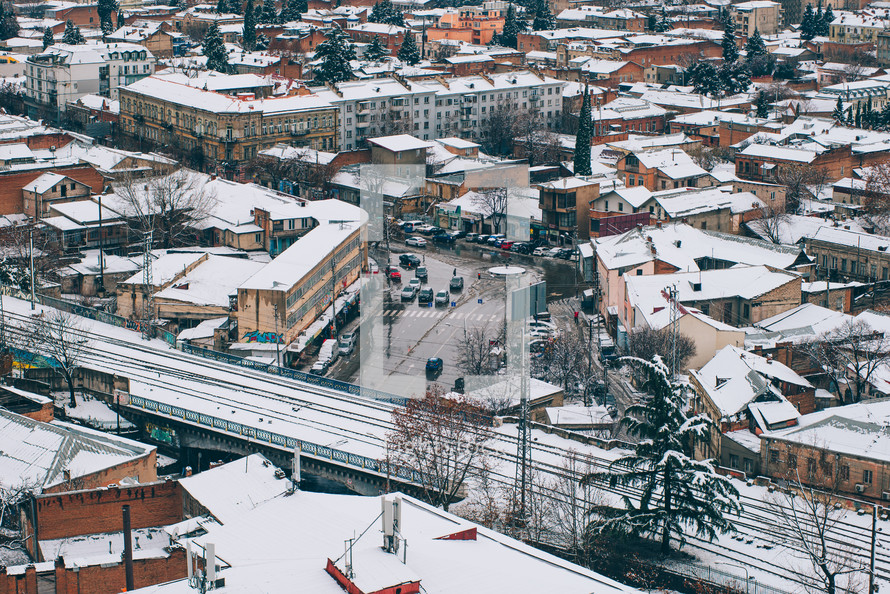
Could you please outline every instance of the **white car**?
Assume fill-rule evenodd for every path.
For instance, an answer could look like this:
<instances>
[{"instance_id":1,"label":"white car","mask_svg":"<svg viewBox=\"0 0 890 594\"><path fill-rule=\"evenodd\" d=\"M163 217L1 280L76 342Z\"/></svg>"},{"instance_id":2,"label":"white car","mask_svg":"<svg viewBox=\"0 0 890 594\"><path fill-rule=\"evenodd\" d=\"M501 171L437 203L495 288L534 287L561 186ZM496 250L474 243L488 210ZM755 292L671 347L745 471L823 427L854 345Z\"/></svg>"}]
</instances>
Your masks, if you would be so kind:
<instances>
[{"instance_id":1,"label":"white car","mask_svg":"<svg viewBox=\"0 0 890 594\"><path fill-rule=\"evenodd\" d=\"M546 247L538 247L533 250L532 255L535 256L544 256L548 252L550 248Z\"/></svg>"},{"instance_id":2,"label":"white car","mask_svg":"<svg viewBox=\"0 0 890 594\"><path fill-rule=\"evenodd\" d=\"M544 254L548 257L555 258L561 252L563 248L551 248Z\"/></svg>"},{"instance_id":3,"label":"white car","mask_svg":"<svg viewBox=\"0 0 890 594\"><path fill-rule=\"evenodd\" d=\"M414 236L407 239L405 243L410 246L417 247L426 247L427 241L423 238Z\"/></svg>"},{"instance_id":4,"label":"white car","mask_svg":"<svg viewBox=\"0 0 890 594\"><path fill-rule=\"evenodd\" d=\"M338 346L338 351L340 355L349 356L355 348L356 338L355 334L350 332L341 334Z\"/></svg>"}]
</instances>

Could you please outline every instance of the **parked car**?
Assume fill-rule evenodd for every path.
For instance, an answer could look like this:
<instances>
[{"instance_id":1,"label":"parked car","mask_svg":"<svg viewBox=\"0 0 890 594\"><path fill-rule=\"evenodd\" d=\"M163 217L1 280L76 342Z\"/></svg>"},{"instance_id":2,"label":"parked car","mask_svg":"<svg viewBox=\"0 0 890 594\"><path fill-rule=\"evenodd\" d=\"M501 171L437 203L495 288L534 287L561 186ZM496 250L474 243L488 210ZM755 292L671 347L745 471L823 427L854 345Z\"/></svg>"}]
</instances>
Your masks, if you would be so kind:
<instances>
[{"instance_id":1,"label":"parked car","mask_svg":"<svg viewBox=\"0 0 890 594\"><path fill-rule=\"evenodd\" d=\"M431 234L434 238L440 235L446 235L450 232L446 229L435 227L431 233Z\"/></svg>"},{"instance_id":2,"label":"parked car","mask_svg":"<svg viewBox=\"0 0 890 594\"><path fill-rule=\"evenodd\" d=\"M545 256L549 250L549 247L545 247L541 246L543 247L537 247L533 250L532 255L535 256Z\"/></svg>"},{"instance_id":3,"label":"parked car","mask_svg":"<svg viewBox=\"0 0 890 594\"><path fill-rule=\"evenodd\" d=\"M424 225L416 229L416 231L425 235L429 235L433 233L438 228L431 225Z\"/></svg>"},{"instance_id":4,"label":"parked car","mask_svg":"<svg viewBox=\"0 0 890 594\"><path fill-rule=\"evenodd\" d=\"M513 241L509 240L502 240L498 246L499 247L503 250L507 250L508 251L513 247L514 243Z\"/></svg>"},{"instance_id":5,"label":"parked car","mask_svg":"<svg viewBox=\"0 0 890 594\"><path fill-rule=\"evenodd\" d=\"M444 363L442 359L437 357L433 357L428 359L426 365L426 372L431 375L439 375L443 371Z\"/></svg>"},{"instance_id":6,"label":"parked car","mask_svg":"<svg viewBox=\"0 0 890 594\"><path fill-rule=\"evenodd\" d=\"M353 332L340 334L340 338L338 348L340 355L350 355L354 351L356 340L356 336Z\"/></svg>"},{"instance_id":7,"label":"parked car","mask_svg":"<svg viewBox=\"0 0 890 594\"><path fill-rule=\"evenodd\" d=\"M405 302L409 302L414 300L417 292L415 286L409 285L402 289L400 295L401 301Z\"/></svg>"},{"instance_id":8,"label":"parked car","mask_svg":"<svg viewBox=\"0 0 890 594\"><path fill-rule=\"evenodd\" d=\"M453 231L449 234L451 235L456 239L464 238L468 235L467 232L460 230L456 230L458 231Z\"/></svg>"},{"instance_id":9,"label":"parked car","mask_svg":"<svg viewBox=\"0 0 890 594\"><path fill-rule=\"evenodd\" d=\"M455 276L451 278L449 285L449 290L452 292L458 292L463 290L464 286L464 281L463 277Z\"/></svg>"},{"instance_id":10,"label":"parked car","mask_svg":"<svg viewBox=\"0 0 890 594\"><path fill-rule=\"evenodd\" d=\"M385 271L385 273L390 280L394 282L401 282L401 273L398 267L392 265L388 265Z\"/></svg>"},{"instance_id":11,"label":"parked car","mask_svg":"<svg viewBox=\"0 0 890 594\"><path fill-rule=\"evenodd\" d=\"M409 280L409 285L407 286L413 287L415 291L416 291L420 290L422 282L416 277Z\"/></svg>"},{"instance_id":12,"label":"parked car","mask_svg":"<svg viewBox=\"0 0 890 594\"><path fill-rule=\"evenodd\" d=\"M501 243L505 241L505 239L499 237L489 244L496 248L500 247Z\"/></svg>"},{"instance_id":13,"label":"parked car","mask_svg":"<svg viewBox=\"0 0 890 594\"><path fill-rule=\"evenodd\" d=\"M463 238L468 242L475 242L479 235L478 233L469 233Z\"/></svg>"},{"instance_id":14,"label":"parked car","mask_svg":"<svg viewBox=\"0 0 890 594\"><path fill-rule=\"evenodd\" d=\"M433 236L432 241L436 243L445 244L453 244L455 241L455 237L451 235L446 233L447 234L440 234Z\"/></svg>"},{"instance_id":15,"label":"parked car","mask_svg":"<svg viewBox=\"0 0 890 594\"><path fill-rule=\"evenodd\" d=\"M416 268L415 273L415 277L422 282L427 282L428 278L428 271L426 267L421 266Z\"/></svg>"},{"instance_id":16,"label":"parked car","mask_svg":"<svg viewBox=\"0 0 890 594\"><path fill-rule=\"evenodd\" d=\"M493 234L488 237L487 242L490 246L491 245L495 244L499 239L504 239L506 235L502 234Z\"/></svg>"},{"instance_id":17,"label":"parked car","mask_svg":"<svg viewBox=\"0 0 890 594\"><path fill-rule=\"evenodd\" d=\"M406 239L405 244L414 247L426 247L427 243L426 239L419 237L413 236Z\"/></svg>"},{"instance_id":18,"label":"parked car","mask_svg":"<svg viewBox=\"0 0 890 594\"><path fill-rule=\"evenodd\" d=\"M550 248L546 253L547 258L548 257L554 257L552 258L558 257L558 255L562 250L564 248L553 247L555 248Z\"/></svg>"},{"instance_id":19,"label":"parked car","mask_svg":"<svg viewBox=\"0 0 890 594\"><path fill-rule=\"evenodd\" d=\"M399 258L400 265L406 268L418 267L421 263L421 259L413 254L401 254Z\"/></svg>"},{"instance_id":20,"label":"parked car","mask_svg":"<svg viewBox=\"0 0 890 594\"><path fill-rule=\"evenodd\" d=\"M418 303L421 304L431 303L434 298L434 291L430 288L424 288L419 291L418 296Z\"/></svg>"},{"instance_id":21,"label":"parked car","mask_svg":"<svg viewBox=\"0 0 890 594\"><path fill-rule=\"evenodd\" d=\"M437 292L435 296L435 303L438 307L438 305L447 305L450 300L450 296L448 291L442 290Z\"/></svg>"},{"instance_id":22,"label":"parked car","mask_svg":"<svg viewBox=\"0 0 890 594\"><path fill-rule=\"evenodd\" d=\"M491 236L487 235L479 235L474 239L475 243L482 244L483 244L487 243L488 239Z\"/></svg>"}]
</instances>

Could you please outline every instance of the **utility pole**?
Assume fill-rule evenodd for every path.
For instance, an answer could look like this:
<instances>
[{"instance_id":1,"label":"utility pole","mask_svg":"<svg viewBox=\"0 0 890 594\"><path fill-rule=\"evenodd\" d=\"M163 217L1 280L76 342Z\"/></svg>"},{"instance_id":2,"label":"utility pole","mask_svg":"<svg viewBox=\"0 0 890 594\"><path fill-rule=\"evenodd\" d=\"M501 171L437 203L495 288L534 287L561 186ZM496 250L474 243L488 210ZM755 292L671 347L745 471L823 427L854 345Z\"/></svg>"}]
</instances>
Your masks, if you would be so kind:
<instances>
[{"instance_id":1,"label":"utility pole","mask_svg":"<svg viewBox=\"0 0 890 594\"><path fill-rule=\"evenodd\" d=\"M98 194L98 199L99 249L99 261L100 271L97 292L100 296L104 296L105 291L104 284L104 239L103 230L102 207L102 194Z\"/></svg>"},{"instance_id":2,"label":"utility pole","mask_svg":"<svg viewBox=\"0 0 890 594\"><path fill-rule=\"evenodd\" d=\"M527 504L527 494L529 487L531 460L531 448L529 438L529 365L530 361L527 352L527 329L524 322L521 327L520 348L520 416L518 426L517 481L520 490L518 518L513 518L525 524Z\"/></svg>"},{"instance_id":3,"label":"utility pole","mask_svg":"<svg viewBox=\"0 0 890 594\"><path fill-rule=\"evenodd\" d=\"M276 366L281 367L280 343L278 327L278 304L274 304L273 308L274 308L275 335L276 347Z\"/></svg>"},{"instance_id":4,"label":"utility pole","mask_svg":"<svg viewBox=\"0 0 890 594\"><path fill-rule=\"evenodd\" d=\"M592 375L592 363L593 357L592 346L593 326L594 320L589 318L588 323L588 332L587 357L588 359L587 374L585 382L584 399L585 408L590 406L590 386ZM595 312L594 315L598 315Z\"/></svg>"},{"instance_id":5,"label":"utility pole","mask_svg":"<svg viewBox=\"0 0 890 594\"><path fill-rule=\"evenodd\" d=\"M677 302L678 292L676 286L672 286L668 288L669 293L671 324L671 354L670 369L672 378L676 378L677 372L677 353L678 331L678 311Z\"/></svg>"},{"instance_id":6,"label":"utility pole","mask_svg":"<svg viewBox=\"0 0 890 594\"><path fill-rule=\"evenodd\" d=\"M877 519L877 514L878 506L873 504L872 523L870 546L869 582L868 594L872 594L877 591L877 587L875 583L875 567L876 545Z\"/></svg>"},{"instance_id":7,"label":"utility pole","mask_svg":"<svg viewBox=\"0 0 890 594\"><path fill-rule=\"evenodd\" d=\"M338 333L336 316L337 318L336 305L336 267L335 252L332 252L331 257L331 283L332 291L331 300L332 322L332 338L336 338Z\"/></svg>"},{"instance_id":8,"label":"utility pole","mask_svg":"<svg viewBox=\"0 0 890 594\"><path fill-rule=\"evenodd\" d=\"M32 221L29 228L29 250L30 272L30 297L31 311L35 310L35 278L34 257L33 234L34 225Z\"/></svg>"},{"instance_id":9,"label":"utility pole","mask_svg":"<svg viewBox=\"0 0 890 594\"><path fill-rule=\"evenodd\" d=\"M151 326L153 316L152 313L152 293L153 277L151 251L153 232L149 231L145 234L143 260L143 300L142 323L142 330L143 338L147 340L152 337Z\"/></svg>"}]
</instances>

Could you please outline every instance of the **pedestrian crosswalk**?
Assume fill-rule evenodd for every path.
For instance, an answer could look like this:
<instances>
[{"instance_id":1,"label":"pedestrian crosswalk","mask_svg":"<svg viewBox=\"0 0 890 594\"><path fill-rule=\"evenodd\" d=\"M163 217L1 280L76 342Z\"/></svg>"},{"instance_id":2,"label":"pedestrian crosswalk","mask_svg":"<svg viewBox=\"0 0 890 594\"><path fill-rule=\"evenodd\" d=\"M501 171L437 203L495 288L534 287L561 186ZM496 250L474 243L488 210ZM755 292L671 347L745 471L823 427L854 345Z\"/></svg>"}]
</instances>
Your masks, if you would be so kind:
<instances>
[{"instance_id":1,"label":"pedestrian crosswalk","mask_svg":"<svg viewBox=\"0 0 890 594\"><path fill-rule=\"evenodd\" d=\"M423 308L415 307L417 308L393 309L386 309L383 313L384 317L431 318L442 318L448 315L450 319L471 322L481 322L498 321L503 319L503 317L493 313L480 313L450 312L445 309Z\"/></svg>"}]
</instances>

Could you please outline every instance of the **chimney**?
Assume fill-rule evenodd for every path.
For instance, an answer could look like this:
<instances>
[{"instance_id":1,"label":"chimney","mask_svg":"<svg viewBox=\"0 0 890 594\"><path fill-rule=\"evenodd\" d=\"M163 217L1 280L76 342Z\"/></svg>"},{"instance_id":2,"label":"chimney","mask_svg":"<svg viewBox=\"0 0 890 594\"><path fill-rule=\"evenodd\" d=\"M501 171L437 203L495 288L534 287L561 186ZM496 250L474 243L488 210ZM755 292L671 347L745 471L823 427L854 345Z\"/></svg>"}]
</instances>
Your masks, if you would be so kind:
<instances>
[{"instance_id":1,"label":"chimney","mask_svg":"<svg viewBox=\"0 0 890 594\"><path fill-rule=\"evenodd\" d=\"M133 563L131 526L130 513L130 505L122 505L123 522L124 555L126 592L134 590L134 582Z\"/></svg>"}]
</instances>

